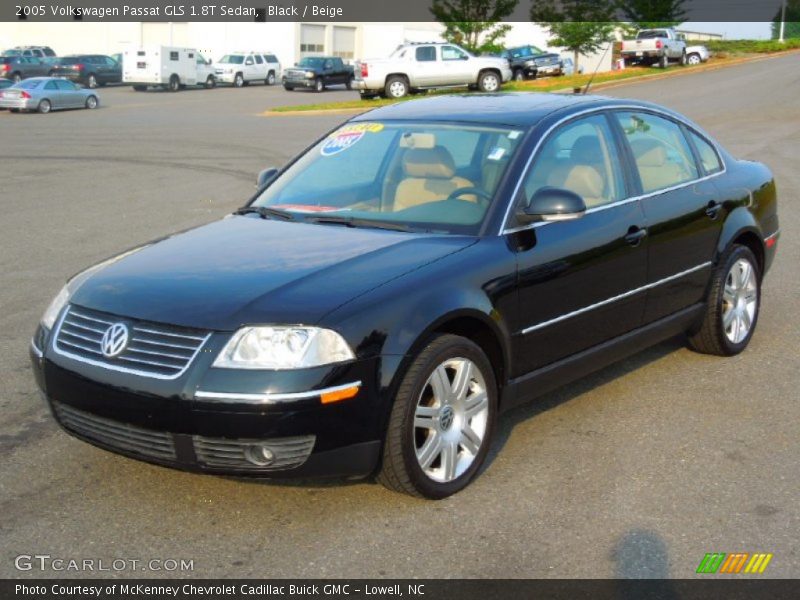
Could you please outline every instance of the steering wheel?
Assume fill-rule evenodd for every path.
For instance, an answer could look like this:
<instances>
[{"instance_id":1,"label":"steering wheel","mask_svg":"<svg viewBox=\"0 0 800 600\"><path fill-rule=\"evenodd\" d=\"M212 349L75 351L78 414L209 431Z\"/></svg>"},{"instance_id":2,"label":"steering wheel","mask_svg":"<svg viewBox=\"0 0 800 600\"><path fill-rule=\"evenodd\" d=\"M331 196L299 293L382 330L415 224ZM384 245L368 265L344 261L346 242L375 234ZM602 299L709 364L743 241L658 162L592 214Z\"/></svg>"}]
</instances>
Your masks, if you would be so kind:
<instances>
[{"instance_id":1,"label":"steering wheel","mask_svg":"<svg viewBox=\"0 0 800 600\"><path fill-rule=\"evenodd\" d=\"M464 188L459 188L450 193L446 200L453 200L459 197L459 196L472 194L473 195L478 196L479 202L484 206L488 206L488 205L492 198L491 194L479 187L462 187Z\"/></svg>"}]
</instances>

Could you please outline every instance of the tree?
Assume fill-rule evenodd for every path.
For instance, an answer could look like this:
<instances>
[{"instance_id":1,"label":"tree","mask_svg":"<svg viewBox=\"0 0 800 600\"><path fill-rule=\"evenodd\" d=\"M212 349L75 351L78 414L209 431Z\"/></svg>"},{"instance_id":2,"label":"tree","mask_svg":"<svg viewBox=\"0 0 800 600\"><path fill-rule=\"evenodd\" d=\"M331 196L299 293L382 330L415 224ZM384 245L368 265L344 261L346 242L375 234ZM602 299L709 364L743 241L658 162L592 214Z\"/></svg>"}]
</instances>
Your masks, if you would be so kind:
<instances>
[{"instance_id":1,"label":"tree","mask_svg":"<svg viewBox=\"0 0 800 600\"><path fill-rule=\"evenodd\" d=\"M638 29L666 27L673 27L682 23L686 20L686 12L683 7L684 0L621 0L620 5L623 15Z\"/></svg>"},{"instance_id":2,"label":"tree","mask_svg":"<svg viewBox=\"0 0 800 600\"><path fill-rule=\"evenodd\" d=\"M431 11L435 19L445 26L444 38L449 42L458 44L475 54L498 52L502 50L502 39L511 28L511 25L500 23L503 19L511 15L518 4L518 0L433 0Z\"/></svg>"},{"instance_id":3,"label":"tree","mask_svg":"<svg viewBox=\"0 0 800 600\"><path fill-rule=\"evenodd\" d=\"M787 0L786 6L784 35L785 39L796 38L800 38L800 0ZM781 17L782 17L780 7L772 23L772 39L779 39Z\"/></svg>"},{"instance_id":4,"label":"tree","mask_svg":"<svg viewBox=\"0 0 800 600\"><path fill-rule=\"evenodd\" d=\"M595 52L612 39L612 35L617 24L614 19L616 10L615 3L604 0L534 0L530 15L532 21L547 29L551 36L550 44L563 47L573 52L575 72L578 72L579 55Z\"/></svg>"}]
</instances>

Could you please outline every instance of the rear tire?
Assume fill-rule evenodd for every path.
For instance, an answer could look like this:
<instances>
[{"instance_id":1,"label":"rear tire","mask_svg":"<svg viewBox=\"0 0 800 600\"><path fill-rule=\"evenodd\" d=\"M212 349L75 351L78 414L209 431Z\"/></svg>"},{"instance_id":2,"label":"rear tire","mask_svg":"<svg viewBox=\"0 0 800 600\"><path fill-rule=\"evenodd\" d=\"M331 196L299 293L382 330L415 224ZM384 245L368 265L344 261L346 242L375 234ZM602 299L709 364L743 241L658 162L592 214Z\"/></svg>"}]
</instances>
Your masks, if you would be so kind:
<instances>
[{"instance_id":1,"label":"rear tire","mask_svg":"<svg viewBox=\"0 0 800 600\"><path fill-rule=\"evenodd\" d=\"M404 77L398 76L392 76L387 79L385 84L384 93L387 98L398 99L407 96L409 92L409 86L408 82Z\"/></svg>"},{"instance_id":2,"label":"rear tire","mask_svg":"<svg viewBox=\"0 0 800 600\"><path fill-rule=\"evenodd\" d=\"M87 77L87 87L91 89L94 89L98 87L98 83L95 74L89 74Z\"/></svg>"},{"instance_id":3,"label":"rear tire","mask_svg":"<svg viewBox=\"0 0 800 600\"><path fill-rule=\"evenodd\" d=\"M392 409L384 446L382 464L377 480L391 490L432 499L442 499L459 491L470 483L484 462L491 444L497 405L497 387L492 366L482 349L469 339L444 333L432 339L412 362L398 389Z\"/></svg>"},{"instance_id":4,"label":"rear tire","mask_svg":"<svg viewBox=\"0 0 800 600\"><path fill-rule=\"evenodd\" d=\"M15 84L16 84L22 81L22 77L20 73L16 73L12 74L11 78L14 83Z\"/></svg>"},{"instance_id":5,"label":"rear tire","mask_svg":"<svg viewBox=\"0 0 800 600\"><path fill-rule=\"evenodd\" d=\"M681 56L680 63L681 66L685 66L687 63L687 57L685 52L683 52Z\"/></svg>"},{"instance_id":6,"label":"rear tire","mask_svg":"<svg viewBox=\"0 0 800 600\"><path fill-rule=\"evenodd\" d=\"M216 79L214 75L209 75L206 80L205 84L204 85L206 89L212 89L216 87Z\"/></svg>"},{"instance_id":7,"label":"rear tire","mask_svg":"<svg viewBox=\"0 0 800 600\"><path fill-rule=\"evenodd\" d=\"M667 56L666 55L662 55L659 60L658 63L659 68L664 69L666 69L669 65L669 61Z\"/></svg>"},{"instance_id":8,"label":"rear tire","mask_svg":"<svg viewBox=\"0 0 800 600\"><path fill-rule=\"evenodd\" d=\"M171 92L178 92L181 88L180 80L177 75L173 74L169 79L168 90Z\"/></svg>"},{"instance_id":9,"label":"rear tire","mask_svg":"<svg viewBox=\"0 0 800 600\"><path fill-rule=\"evenodd\" d=\"M98 99L96 96L92 95L86 98L85 107L88 109L95 109L98 107L99 103Z\"/></svg>"},{"instance_id":10,"label":"rear tire","mask_svg":"<svg viewBox=\"0 0 800 600\"><path fill-rule=\"evenodd\" d=\"M353 88L354 79L353 77L349 77L346 83L346 89L348 90L352 90Z\"/></svg>"},{"instance_id":11,"label":"rear tire","mask_svg":"<svg viewBox=\"0 0 800 600\"><path fill-rule=\"evenodd\" d=\"M690 333L689 346L697 352L721 356L731 356L739 353L746 348L756 328L760 307L761 275L757 259L748 247L734 244L722 257L713 275L707 301L707 305L703 320L695 332Z\"/></svg>"},{"instance_id":12,"label":"rear tire","mask_svg":"<svg viewBox=\"0 0 800 600\"><path fill-rule=\"evenodd\" d=\"M525 74L523 69L514 69L513 78L516 81L524 81L525 79Z\"/></svg>"},{"instance_id":13,"label":"rear tire","mask_svg":"<svg viewBox=\"0 0 800 600\"><path fill-rule=\"evenodd\" d=\"M289 85L284 84L284 86L283 86L286 91L293 91L294 89L294 87Z\"/></svg>"},{"instance_id":14,"label":"rear tire","mask_svg":"<svg viewBox=\"0 0 800 600\"><path fill-rule=\"evenodd\" d=\"M49 100L43 98L37 107L37 111L42 114L47 114L52 110L52 106Z\"/></svg>"}]
</instances>

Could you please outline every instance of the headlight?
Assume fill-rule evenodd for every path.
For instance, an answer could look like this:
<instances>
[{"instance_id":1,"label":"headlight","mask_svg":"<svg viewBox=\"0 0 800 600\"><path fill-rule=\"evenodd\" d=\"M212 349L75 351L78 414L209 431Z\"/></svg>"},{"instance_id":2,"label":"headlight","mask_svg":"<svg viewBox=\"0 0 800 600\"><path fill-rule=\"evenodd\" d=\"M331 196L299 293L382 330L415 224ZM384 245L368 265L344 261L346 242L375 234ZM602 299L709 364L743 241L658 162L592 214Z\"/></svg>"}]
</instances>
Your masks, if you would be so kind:
<instances>
[{"instance_id":1,"label":"headlight","mask_svg":"<svg viewBox=\"0 0 800 600\"><path fill-rule=\"evenodd\" d=\"M305 73L305 77L308 78L313 78L317 75L312 71L306 71Z\"/></svg>"},{"instance_id":2,"label":"headlight","mask_svg":"<svg viewBox=\"0 0 800 600\"><path fill-rule=\"evenodd\" d=\"M65 285L51 302L45 311L41 319L41 324L50 331L54 327L55 321L62 309L67 303L71 295L68 285Z\"/></svg>"},{"instance_id":3,"label":"headlight","mask_svg":"<svg viewBox=\"0 0 800 600\"><path fill-rule=\"evenodd\" d=\"M213 367L249 369L296 369L312 367L352 360L355 356L343 338L337 333L331 330L313 327L293 326L263 326L259 327L245 327L236 332L213 363Z\"/></svg>"}]
</instances>

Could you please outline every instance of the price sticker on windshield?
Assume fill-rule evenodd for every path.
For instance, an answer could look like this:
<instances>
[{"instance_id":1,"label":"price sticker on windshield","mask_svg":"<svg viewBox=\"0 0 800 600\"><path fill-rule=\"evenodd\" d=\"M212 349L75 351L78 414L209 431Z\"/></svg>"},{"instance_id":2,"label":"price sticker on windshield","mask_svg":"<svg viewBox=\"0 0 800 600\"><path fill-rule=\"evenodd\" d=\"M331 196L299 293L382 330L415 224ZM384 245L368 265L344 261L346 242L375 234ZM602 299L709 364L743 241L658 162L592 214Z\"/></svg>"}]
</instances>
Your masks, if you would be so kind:
<instances>
[{"instance_id":1,"label":"price sticker on windshield","mask_svg":"<svg viewBox=\"0 0 800 600\"><path fill-rule=\"evenodd\" d=\"M322 156L330 156L351 148L368 133L376 133L382 131L384 126L379 123L355 123L343 127L329 135L328 139L321 145L320 152Z\"/></svg>"}]
</instances>

